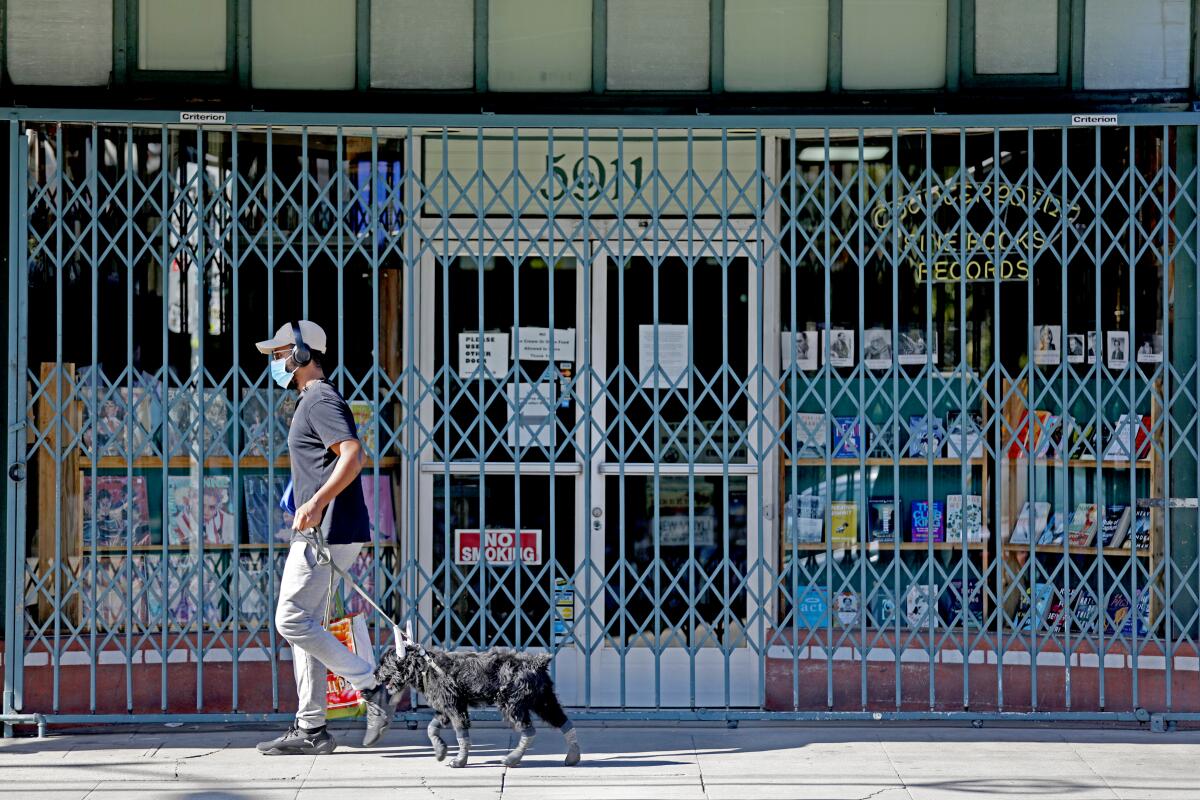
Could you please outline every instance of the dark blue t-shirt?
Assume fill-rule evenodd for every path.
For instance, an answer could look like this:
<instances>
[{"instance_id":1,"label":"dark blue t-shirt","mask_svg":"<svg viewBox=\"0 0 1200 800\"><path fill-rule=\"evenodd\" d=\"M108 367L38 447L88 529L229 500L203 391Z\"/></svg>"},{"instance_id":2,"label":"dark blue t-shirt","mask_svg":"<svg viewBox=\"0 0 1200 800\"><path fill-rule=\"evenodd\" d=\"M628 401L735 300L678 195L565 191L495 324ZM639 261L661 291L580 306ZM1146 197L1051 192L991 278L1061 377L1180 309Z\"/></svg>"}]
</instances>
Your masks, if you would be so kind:
<instances>
[{"instance_id":1,"label":"dark blue t-shirt","mask_svg":"<svg viewBox=\"0 0 1200 800\"><path fill-rule=\"evenodd\" d=\"M357 440L356 427L351 410L332 384L325 380L310 384L301 395L289 429L288 440L295 503L297 507L309 501L332 475L338 456L330 449L333 445L350 440ZM325 528L328 544L362 543L370 541L370 522L359 475L337 496L325 513L333 515Z\"/></svg>"}]
</instances>

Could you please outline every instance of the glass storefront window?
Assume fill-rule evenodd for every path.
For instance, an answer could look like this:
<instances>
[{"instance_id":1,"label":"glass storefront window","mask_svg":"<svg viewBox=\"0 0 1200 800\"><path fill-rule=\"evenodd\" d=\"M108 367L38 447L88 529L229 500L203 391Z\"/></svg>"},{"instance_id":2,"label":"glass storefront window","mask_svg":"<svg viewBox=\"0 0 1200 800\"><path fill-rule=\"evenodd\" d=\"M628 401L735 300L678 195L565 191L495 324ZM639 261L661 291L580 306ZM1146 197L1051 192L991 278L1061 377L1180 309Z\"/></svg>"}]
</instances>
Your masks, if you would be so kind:
<instances>
[{"instance_id":1,"label":"glass storefront window","mask_svg":"<svg viewBox=\"0 0 1200 800\"><path fill-rule=\"evenodd\" d=\"M474 87L474 5L472 0L440 0L435 4L422 0L373 0L371 7L371 87L386 89L468 89Z\"/></svg>"},{"instance_id":2,"label":"glass storefront window","mask_svg":"<svg viewBox=\"0 0 1200 800\"><path fill-rule=\"evenodd\" d=\"M1190 4L1184 0L1092 0L1086 7L1084 54L1084 89L1174 88L1188 86L1190 58Z\"/></svg>"},{"instance_id":3,"label":"glass storefront window","mask_svg":"<svg viewBox=\"0 0 1200 800\"><path fill-rule=\"evenodd\" d=\"M607 61L607 87L612 90L704 91L709 87L709 4L707 0L608 0Z\"/></svg>"},{"instance_id":4,"label":"glass storefront window","mask_svg":"<svg viewBox=\"0 0 1200 800\"><path fill-rule=\"evenodd\" d=\"M111 73L113 21L111 0L12 0L8 4L6 53L8 76L15 85L30 85L90 86L107 84Z\"/></svg>"},{"instance_id":5,"label":"glass storefront window","mask_svg":"<svg viewBox=\"0 0 1200 800\"><path fill-rule=\"evenodd\" d=\"M828 0L727 0L725 7L725 52L724 71L725 89L729 91L820 91L826 89L828 50Z\"/></svg>"},{"instance_id":6,"label":"glass storefront window","mask_svg":"<svg viewBox=\"0 0 1200 800\"><path fill-rule=\"evenodd\" d=\"M843 6L843 88L850 90L924 89L940 88L945 84L947 21L947 0L845 0Z\"/></svg>"},{"instance_id":7,"label":"glass storefront window","mask_svg":"<svg viewBox=\"0 0 1200 800\"><path fill-rule=\"evenodd\" d=\"M592 0L490 0L488 24L488 86L491 91L587 91L591 89L592 43Z\"/></svg>"},{"instance_id":8,"label":"glass storefront window","mask_svg":"<svg viewBox=\"0 0 1200 800\"><path fill-rule=\"evenodd\" d=\"M977 74L1034 74L1053 73L1057 72L1058 0L975 0L975 70Z\"/></svg>"},{"instance_id":9,"label":"glass storefront window","mask_svg":"<svg viewBox=\"0 0 1200 800\"><path fill-rule=\"evenodd\" d=\"M256 88L281 89L350 89L354 87L356 70L355 40L356 30L356 0L254 0L251 6L251 83Z\"/></svg>"},{"instance_id":10,"label":"glass storefront window","mask_svg":"<svg viewBox=\"0 0 1200 800\"><path fill-rule=\"evenodd\" d=\"M226 69L227 43L227 0L140 0L138 11L138 69L149 70L219 71Z\"/></svg>"}]
</instances>

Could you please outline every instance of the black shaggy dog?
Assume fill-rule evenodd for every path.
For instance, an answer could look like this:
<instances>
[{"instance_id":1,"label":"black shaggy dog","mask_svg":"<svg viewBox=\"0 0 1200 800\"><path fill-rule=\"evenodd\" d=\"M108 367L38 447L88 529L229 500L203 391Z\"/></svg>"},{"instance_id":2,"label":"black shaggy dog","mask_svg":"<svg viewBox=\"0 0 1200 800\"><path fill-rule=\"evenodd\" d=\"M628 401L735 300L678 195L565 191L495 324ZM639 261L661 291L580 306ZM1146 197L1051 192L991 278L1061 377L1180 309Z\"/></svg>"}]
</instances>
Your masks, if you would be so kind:
<instances>
[{"instance_id":1,"label":"black shaggy dog","mask_svg":"<svg viewBox=\"0 0 1200 800\"><path fill-rule=\"evenodd\" d=\"M531 717L532 713L562 731L568 743L565 765L573 766L579 763L581 755L576 732L557 699L548 667L551 656L526 654L497 649L480 653L427 650L413 641L410 634L401 636L399 647L384 652L375 674L393 695L413 686L423 694L436 713L426 730L439 762L447 756L447 745L439 733L444 726L452 725L460 748L449 766L459 768L466 766L470 749L470 707L496 706L502 716L521 736L519 743L504 759L505 766L518 766L536 734Z\"/></svg>"}]
</instances>

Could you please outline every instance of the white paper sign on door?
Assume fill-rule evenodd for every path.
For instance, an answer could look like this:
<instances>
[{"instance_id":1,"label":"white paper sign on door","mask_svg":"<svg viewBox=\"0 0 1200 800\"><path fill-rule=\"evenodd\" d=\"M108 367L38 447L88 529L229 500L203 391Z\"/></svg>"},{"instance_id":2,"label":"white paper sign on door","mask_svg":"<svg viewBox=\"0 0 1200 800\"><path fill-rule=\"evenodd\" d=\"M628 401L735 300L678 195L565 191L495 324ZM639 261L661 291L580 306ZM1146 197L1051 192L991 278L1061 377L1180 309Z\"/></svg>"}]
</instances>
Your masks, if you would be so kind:
<instances>
[{"instance_id":1,"label":"white paper sign on door","mask_svg":"<svg viewBox=\"0 0 1200 800\"><path fill-rule=\"evenodd\" d=\"M678 385L688 366L688 325L667 325L659 324L657 328L657 370L655 370L655 325L639 325L639 380L651 388L667 388ZM650 380L652 373L655 379Z\"/></svg>"},{"instance_id":2,"label":"white paper sign on door","mask_svg":"<svg viewBox=\"0 0 1200 800\"><path fill-rule=\"evenodd\" d=\"M517 447L534 446L553 447L555 442L556 419L555 412L554 383L544 382L540 384L524 383L511 383L507 385L508 413L508 425L507 439L509 446Z\"/></svg>"},{"instance_id":3,"label":"white paper sign on door","mask_svg":"<svg viewBox=\"0 0 1200 800\"><path fill-rule=\"evenodd\" d=\"M514 358L518 360L551 361L550 328L528 327L513 328L513 340ZM555 362L564 361L575 362L575 328L567 328L554 330L554 349L553 358Z\"/></svg>"},{"instance_id":4,"label":"white paper sign on door","mask_svg":"<svg viewBox=\"0 0 1200 800\"><path fill-rule=\"evenodd\" d=\"M486 332L481 335L477 332L460 332L458 340L459 348L459 361L458 376L464 378L471 377L479 366L481 359L486 370L496 377L503 377L508 372L509 335L504 333Z\"/></svg>"}]
</instances>

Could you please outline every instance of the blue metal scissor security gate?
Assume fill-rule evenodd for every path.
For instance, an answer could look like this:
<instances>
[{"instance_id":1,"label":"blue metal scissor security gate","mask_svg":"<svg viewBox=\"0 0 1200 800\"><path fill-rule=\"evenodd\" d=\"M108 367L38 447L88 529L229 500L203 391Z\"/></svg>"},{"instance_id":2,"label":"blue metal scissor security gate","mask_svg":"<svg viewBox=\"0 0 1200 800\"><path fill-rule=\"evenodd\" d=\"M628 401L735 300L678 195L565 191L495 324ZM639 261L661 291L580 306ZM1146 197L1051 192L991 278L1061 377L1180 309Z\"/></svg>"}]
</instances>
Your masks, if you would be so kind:
<instances>
[{"instance_id":1,"label":"blue metal scissor security gate","mask_svg":"<svg viewBox=\"0 0 1200 800\"><path fill-rule=\"evenodd\" d=\"M364 485L376 538L353 568L358 580L427 642L446 648L504 646L551 651L560 694L584 715L742 718L1025 716L1169 719L1200 711L1197 527L1197 132L1191 115L1136 115L1112 127L1072 126L1068 118L646 119L631 129L616 119L228 117L228 125L181 124L164 114L24 112L10 119L9 330L4 712L52 720L247 719L290 712L289 650L271 623L289 526L274 502L287 474L286 429L295 400L274 388L252 342L299 314L330 332L332 378L352 404L369 457ZM378 648L390 630L371 621Z\"/></svg>"}]
</instances>

